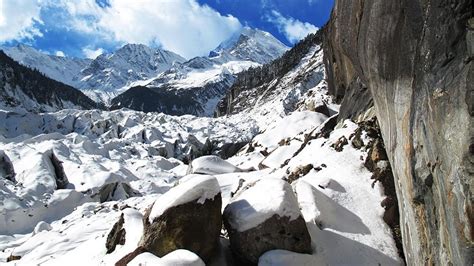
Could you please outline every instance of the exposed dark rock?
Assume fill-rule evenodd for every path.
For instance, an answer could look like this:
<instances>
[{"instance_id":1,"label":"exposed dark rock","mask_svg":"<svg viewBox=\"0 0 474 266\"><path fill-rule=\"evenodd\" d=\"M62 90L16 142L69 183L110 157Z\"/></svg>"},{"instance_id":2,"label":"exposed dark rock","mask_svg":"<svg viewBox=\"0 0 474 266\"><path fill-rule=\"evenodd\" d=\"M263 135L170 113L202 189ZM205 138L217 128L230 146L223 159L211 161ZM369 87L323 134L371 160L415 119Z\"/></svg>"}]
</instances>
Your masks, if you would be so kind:
<instances>
[{"instance_id":1,"label":"exposed dark rock","mask_svg":"<svg viewBox=\"0 0 474 266\"><path fill-rule=\"evenodd\" d=\"M311 245L311 240L304 220L301 215L297 219L290 221L290 217L282 217L275 215L261 224L254 228L241 232L232 229L230 225L226 223L226 219L224 219L225 226L229 233L231 246L232 251L240 262L250 264L256 264L260 256L267 251L277 249L282 249L300 253L306 253L310 254L312 252Z\"/></svg>"},{"instance_id":2,"label":"exposed dark rock","mask_svg":"<svg viewBox=\"0 0 474 266\"><path fill-rule=\"evenodd\" d=\"M65 189L69 183L68 179L65 173L64 169L62 165L63 162L59 160L53 151L51 151L50 159L54 169L55 174L56 186L57 189Z\"/></svg>"},{"instance_id":3,"label":"exposed dark rock","mask_svg":"<svg viewBox=\"0 0 474 266\"><path fill-rule=\"evenodd\" d=\"M233 156L239 152L242 148L248 144L248 142L239 142L235 143L226 143L221 147L219 153L218 151L218 155L222 158L225 159L229 158Z\"/></svg>"},{"instance_id":4,"label":"exposed dark rock","mask_svg":"<svg viewBox=\"0 0 474 266\"><path fill-rule=\"evenodd\" d=\"M11 255L7 258L7 262L9 262L19 260L21 259L21 256Z\"/></svg>"},{"instance_id":5,"label":"exposed dark rock","mask_svg":"<svg viewBox=\"0 0 474 266\"><path fill-rule=\"evenodd\" d=\"M406 258L410 264L473 265L474 234L472 198L472 177L474 173L474 155L468 150L472 143L474 106L472 95L474 89L472 59L473 36L472 1L412 0L395 1L373 0L337 0L330 20L325 28L325 41L326 63L329 86L332 93L342 99L341 113L346 109L354 108L349 117L354 117L365 109L365 103L346 105L357 100L350 95L365 98L367 92L351 93L350 88L367 87L372 97L389 159L392 164L401 218L403 241ZM359 80L361 86L349 86L353 82ZM348 117L341 115L340 120Z\"/></svg>"},{"instance_id":6,"label":"exposed dark rock","mask_svg":"<svg viewBox=\"0 0 474 266\"><path fill-rule=\"evenodd\" d=\"M221 194L219 193L212 199L208 199L202 204L195 201L172 207L156 218L150 224L149 217L152 207L150 207L144 217L144 234L141 240L141 246L157 256L161 257L177 249L185 249L194 252L205 261L208 261L214 253L217 247L222 224L221 207L222 203Z\"/></svg>"},{"instance_id":7,"label":"exposed dark rock","mask_svg":"<svg viewBox=\"0 0 474 266\"><path fill-rule=\"evenodd\" d=\"M113 226L107 237L106 244L107 254L108 254L112 253L115 249L117 245L124 245L126 240L126 232L124 227L123 229L124 219L124 214L122 213L119 219Z\"/></svg>"},{"instance_id":8,"label":"exposed dark rock","mask_svg":"<svg viewBox=\"0 0 474 266\"><path fill-rule=\"evenodd\" d=\"M344 146L348 144L348 141L346 137L344 136L342 136L334 143L330 146L333 148L338 152L341 152L343 150Z\"/></svg>"},{"instance_id":9,"label":"exposed dark rock","mask_svg":"<svg viewBox=\"0 0 474 266\"><path fill-rule=\"evenodd\" d=\"M307 164L309 165L301 166L297 167L294 171L289 174L287 178L288 183L292 184L291 183L297 180L301 177L305 176L307 174L314 168L312 164Z\"/></svg>"},{"instance_id":10,"label":"exposed dark rock","mask_svg":"<svg viewBox=\"0 0 474 266\"><path fill-rule=\"evenodd\" d=\"M325 115L329 117L330 116L330 112L329 109L325 103L321 103L320 105L315 106L313 110L309 110L312 111L317 112Z\"/></svg>"},{"instance_id":11,"label":"exposed dark rock","mask_svg":"<svg viewBox=\"0 0 474 266\"><path fill-rule=\"evenodd\" d=\"M16 173L15 173L13 165L11 161L4 151L0 150L0 177L2 177L15 183L16 183L16 178L15 180Z\"/></svg>"},{"instance_id":12,"label":"exposed dark rock","mask_svg":"<svg viewBox=\"0 0 474 266\"><path fill-rule=\"evenodd\" d=\"M141 196L141 194L137 191L130 187L130 185L126 183L120 182L112 182L114 183L109 183L104 185L100 188L99 192L93 195L92 197L97 197L98 195L100 203L101 203L114 200L124 199L119 197L125 195L126 198Z\"/></svg>"},{"instance_id":13,"label":"exposed dark rock","mask_svg":"<svg viewBox=\"0 0 474 266\"><path fill-rule=\"evenodd\" d=\"M128 254L115 263L115 266L127 266L136 256L149 251L140 246L133 251Z\"/></svg>"}]
</instances>

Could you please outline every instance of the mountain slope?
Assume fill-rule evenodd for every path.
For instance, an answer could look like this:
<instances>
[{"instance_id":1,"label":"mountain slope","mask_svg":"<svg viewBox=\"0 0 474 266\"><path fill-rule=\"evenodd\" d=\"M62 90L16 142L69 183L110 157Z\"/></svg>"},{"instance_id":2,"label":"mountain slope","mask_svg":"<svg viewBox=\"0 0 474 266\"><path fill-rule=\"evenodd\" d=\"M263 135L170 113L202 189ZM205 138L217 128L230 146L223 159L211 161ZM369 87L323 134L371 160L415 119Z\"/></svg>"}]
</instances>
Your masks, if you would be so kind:
<instances>
[{"instance_id":1,"label":"mountain slope","mask_svg":"<svg viewBox=\"0 0 474 266\"><path fill-rule=\"evenodd\" d=\"M105 91L119 91L125 87L128 87L135 82L147 80L154 77L170 68L176 63L180 63L187 60L172 52L164 50L151 48L140 44L128 44L113 53L100 55L91 62L89 66L81 71L82 78L78 88L83 89L91 89Z\"/></svg>"},{"instance_id":2,"label":"mountain slope","mask_svg":"<svg viewBox=\"0 0 474 266\"><path fill-rule=\"evenodd\" d=\"M115 109L125 107L140 111L147 111L165 112L176 115L189 114L204 116L212 116L220 99L225 96L228 90L235 80L237 74L250 68L258 67L262 63L267 63L280 57L288 48L269 33L255 29L245 27L242 31L223 43L207 57L197 57L181 64L177 64L146 84L141 84L148 88L132 89L118 96L111 101L111 108ZM140 92L146 93L152 99L142 96ZM168 103L164 104L160 98L167 98ZM183 104L179 103L184 100Z\"/></svg>"},{"instance_id":3,"label":"mountain slope","mask_svg":"<svg viewBox=\"0 0 474 266\"><path fill-rule=\"evenodd\" d=\"M325 92L326 84L324 80L325 74L323 60L322 62L323 54L321 47L321 32L310 35L297 44L280 58L270 63L257 68L253 68L243 72L238 75L237 79L227 94L219 103L216 113L217 116L228 115L244 112L262 116L269 114L274 117L281 117L297 109L306 105L314 108L332 106L333 111L337 111L338 107L333 105L332 100Z\"/></svg>"},{"instance_id":4,"label":"mountain slope","mask_svg":"<svg viewBox=\"0 0 474 266\"><path fill-rule=\"evenodd\" d=\"M5 53L10 57L21 64L31 68L36 69L48 77L55 80L70 86L76 87L80 81L80 72L90 64L93 61L89 59L84 59L64 57L46 54L26 45L21 44L13 47L2 47Z\"/></svg>"},{"instance_id":5,"label":"mountain slope","mask_svg":"<svg viewBox=\"0 0 474 266\"><path fill-rule=\"evenodd\" d=\"M34 112L55 111L67 108L88 109L100 108L101 106L90 99L81 92L69 86L49 78L45 76L36 70L32 70L16 62L0 50L0 90L1 104L3 108L12 109L19 108Z\"/></svg>"}]
</instances>

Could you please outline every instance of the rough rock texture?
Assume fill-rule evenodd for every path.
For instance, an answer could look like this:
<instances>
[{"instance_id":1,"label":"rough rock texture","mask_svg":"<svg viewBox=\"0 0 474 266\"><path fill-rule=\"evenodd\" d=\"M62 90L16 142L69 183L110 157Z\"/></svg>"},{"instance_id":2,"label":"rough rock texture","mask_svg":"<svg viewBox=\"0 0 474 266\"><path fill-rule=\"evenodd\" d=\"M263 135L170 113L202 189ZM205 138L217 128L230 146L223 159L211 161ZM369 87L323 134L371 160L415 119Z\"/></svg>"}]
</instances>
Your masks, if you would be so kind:
<instances>
[{"instance_id":1,"label":"rough rock texture","mask_svg":"<svg viewBox=\"0 0 474 266\"><path fill-rule=\"evenodd\" d=\"M11 181L15 183L16 181L15 177L16 175L13 165L11 161L7 155L4 151L0 150L0 177Z\"/></svg>"},{"instance_id":2,"label":"rough rock texture","mask_svg":"<svg viewBox=\"0 0 474 266\"><path fill-rule=\"evenodd\" d=\"M366 99L367 89L354 94L351 83L360 81L360 89L367 85L374 102L376 115L379 121L388 157L393 168L400 213L401 227L405 254L408 264L473 265L473 231L472 184L474 171L473 124L474 106L472 96L474 83L472 62L474 41L473 37L472 0L449 1L443 0L407 0L395 1L373 0L337 0L330 20L325 29L325 48L328 79L332 93L343 99L340 118L353 117L365 110L365 101L357 103L358 99ZM354 109L345 116L343 110Z\"/></svg>"},{"instance_id":3,"label":"rough rock texture","mask_svg":"<svg viewBox=\"0 0 474 266\"><path fill-rule=\"evenodd\" d=\"M124 217L123 213L122 213L119 219L114 225L109 233L107 237L106 244L107 254L112 253L115 249L117 245L124 245L126 240L126 232L124 227L123 229L124 221Z\"/></svg>"},{"instance_id":4,"label":"rough rock texture","mask_svg":"<svg viewBox=\"0 0 474 266\"><path fill-rule=\"evenodd\" d=\"M56 185L57 189L65 189L69 183L68 179L65 173L64 169L62 165L63 162L58 159L54 152L51 151L50 159L54 169L55 175Z\"/></svg>"},{"instance_id":5,"label":"rough rock texture","mask_svg":"<svg viewBox=\"0 0 474 266\"><path fill-rule=\"evenodd\" d=\"M232 251L242 263L257 264L260 256L269 250L282 249L300 253L306 253L310 254L312 252L311 245L311 239L308 232L305 221L300 215L296 220L292 220L288 217L281 217L276 214L256 227L242 232L235 230L229 225L224 217L224 223L229 234L231 247Z\"/></svg>"},{"instance_id":6,"label":"rough rock texture","mask_svg":"<svg viewBox=\"0 0 474 266\"><path fill-rule=\"evenodd\" d=\"M99 199L100 203L117 200L126 199L132 197L141 196L141 194L137 191L132 188L129 184L121 182L115 182L111 183L105 184L99 189L98 193L95 194L91 197L99 197Z\"/></svg>"},{"instance_id":7,"label":"rough rock texture","mask_svg":"<svg viewBox=\"0 0 474 266\"><path fill-rule=\"evenodd\" d=\"M152 207L150 207L144 217L144 233L140 243L140 246L159 257L161 257L177 249L185 249L194 252L205 261L209 261L217 246L222 225L221 207L222 203L221 194L219 193L212 199L207 199L202 204L195 201L173 207L167 210L161 215L154 219L152 223L149 222L149 217Z\"/></svg>"}]
</instances>

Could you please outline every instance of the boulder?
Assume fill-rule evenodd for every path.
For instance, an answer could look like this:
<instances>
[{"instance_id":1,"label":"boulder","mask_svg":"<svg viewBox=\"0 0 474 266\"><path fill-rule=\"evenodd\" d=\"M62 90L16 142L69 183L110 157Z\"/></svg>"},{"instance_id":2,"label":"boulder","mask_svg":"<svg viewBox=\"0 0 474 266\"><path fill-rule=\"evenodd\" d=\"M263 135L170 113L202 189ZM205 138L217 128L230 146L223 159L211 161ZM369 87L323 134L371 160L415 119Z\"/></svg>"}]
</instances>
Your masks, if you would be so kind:
<instances>
[{"instance_id":1,"label":"boulder","mask_svg":"<svg viewBox=\"0 0 474 266\"><path fill-rule=\"evenodd\" d=\"M141 194L137 191L130 187L130 185L126 183L120 182L111 182L113 183L104 184L99 190L96 194L92 195L93 198L99 197L98 198L100 202L101 203L109 201L120 200L126 199L132 197L141 196Z\"/></svg>"},{"instance_id":2,"label":"boulder","mask_svg":"<svg viewBox=\"0 0 474 266\"><path fill-rule=\"evenodd\" d=\"M227 229L229 236L231 250L242 263L247 263L256 264L260 256L269 250L280 249L301 253L312 253L311 239L307 229L305 221L302 216L295 196L290 185L286 182L279 179L270 178L258 181L252 185L238 192L226 208L223 215L225 228Z\"/></svg>"},{"instance_id":3,"label":"boulder","mask_svg":"<svg viewBox=\"0 0 474 266\"><path fill-rule=\"evenodd\" d=\"M221 209L222 203L219 184L216 178L212 176L202 175L194 175L162 195L147 211L144 218L144 232L140 242L140 246L157 256L161 257L177 249L185 249L194 252L205 261L209 261L215 250L218 244L222 223Z\"/></svg>"},{"instance_id":4,"label":"boulder","mask_svg":"<svg viewBox=\"0 0 474 266\"><path fill-rule=\"evenodd\" d=\"M231 173L238 172L242 172L243 170L237 167L215 155L211 155L207 156L203 156L196 159L191 162L188 170L188 174L206 174L213 175Z\"/></svg>"},{"instance_id":5,"label":"boulder","mask_svg":"<svg viewBox=\"0 0 474 266\"><path fill-rule=\"evenodd\" d=\"M4 178L13 182L16 182L15 177L16 173L15 173L13 165L10 159L6 154L4 151L0 150L0 177Z\"/></svg>"},{"instance_id":6,"label":"boulder","mask_svg":"<svg viewBox=\"0 0 474 266\"><path fill-rule=\"evenodd\" d=\"M122 213L119 219L113 226L107 237L106 244L107 254L112 253L115 249L117 245L123 245L125 244L126 236L126 232L124 227L123 229L124 221L124 214Z\"/></svg>"}]
</instances>

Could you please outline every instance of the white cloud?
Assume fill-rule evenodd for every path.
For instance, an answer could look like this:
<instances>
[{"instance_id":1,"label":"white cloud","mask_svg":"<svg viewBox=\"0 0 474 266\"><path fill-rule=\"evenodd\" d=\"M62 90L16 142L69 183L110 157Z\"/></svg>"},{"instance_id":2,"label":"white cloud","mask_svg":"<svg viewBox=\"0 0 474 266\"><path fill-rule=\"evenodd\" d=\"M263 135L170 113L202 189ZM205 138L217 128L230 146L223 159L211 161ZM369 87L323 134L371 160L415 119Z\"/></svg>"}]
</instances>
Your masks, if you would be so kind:
<instances>
[{"instance_id":1,"label":"white cloud","mask_svg":"<svg viewBox=\"0 0 474 266\"><path fill-rule=\"evenodd\" d=\"M55 55L61 57L65 57L65 53L62 51L57 51L56 50Z\"/></svg>"},{"instance_id":2,"label":"white cloud","mask_svg":"<svg viewBox=\"0 0 474 266\"><path fill-rule=\"evenodd\" d=\"M92 59L98 58L97 57L105 52L104 49L100 48L96 49L93 49L89 47L86 47L82 50L85 57Z\"/></svg>"},{"instance_id":3,"label":"white cloud","mask_svg":"<svg viewBox=\"0 0 474 266\"><path fill-rule=\"evenodd\" d=\"M308 34L316 32L319 28L307 22L302 22L298 20L291 17L285 17L278 12L274 10L267 16L267 20L272 23L276 24L280 32L284 34L287 39L292 43L295 43L307 36Z\"/></svg>"},{"instance_id":4,"label":"white cloud","mask_svg":"<svg viewBox=\"0 0 474 266\"><path fill-rule=\"evenodd\" d=\"M47 14L54 11L54 15L62 19L54 25L44 25L59 28L79 33L94 39L92 46L96 46L100 43L117 46L127 43L139 43L159 46L188 58L206 54L243 27L238 19L230 15L224 16L206 5L201 5L195 0L109 0L105 7L99 6L95 0L82 0L78 1L64 0L0 0L0 41L16 40L41 36L41 32L35 27L35 22L41 23L40 14ZM95 55L88 46L89 56Z\"/></svg>"},{"instance_id":5,"label":"white cloud","mask_svg":"<svg viewBox=\"0 0 474 266\"><path fill-rule=\"evenodd\" d=\"M125 0L109 0L107 7L101 8L94 0L72 1L62 0L60 4L72 17L69 27L81 32L97 34L100 38L121 43L140 43L150 45L157 45L189 58L199 55L205 55L242 27L238 19L230 15L224 16L206 5L201 5L195 0L137 0L133 1Z\"/></svg>"},{"instance_id":6,"label":"white cloud","mask_svg":"<svg viewBox=\"0 0 474 266\"><path fill-rule=\"evenodd\" d=\"M40 0L18 0L14 1L10 0L0 0L0 43L13 40L31 39L35 36L42 36L42 33L35 27L35 23L41 23L40 16Z\"/></svg>"}]
</instances>

